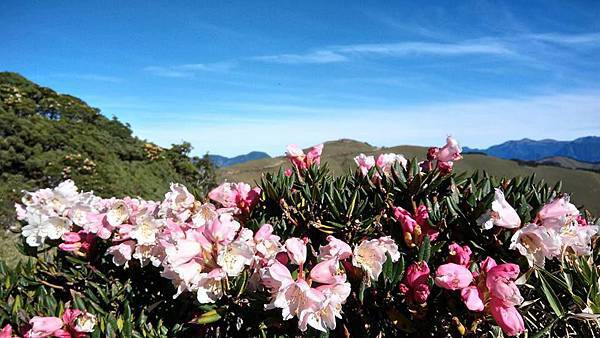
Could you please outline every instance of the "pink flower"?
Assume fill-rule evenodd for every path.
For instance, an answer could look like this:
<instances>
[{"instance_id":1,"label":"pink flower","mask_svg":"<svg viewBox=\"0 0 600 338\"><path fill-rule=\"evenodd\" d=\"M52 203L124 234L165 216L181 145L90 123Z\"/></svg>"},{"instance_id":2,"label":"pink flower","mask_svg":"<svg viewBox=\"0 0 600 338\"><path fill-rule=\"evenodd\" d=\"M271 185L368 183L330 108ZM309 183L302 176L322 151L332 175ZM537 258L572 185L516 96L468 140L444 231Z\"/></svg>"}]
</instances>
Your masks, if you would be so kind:
<instances>
[{"instance_id":1,"label":"pink flower","mask_svg":"<svg viewBox=\"0 0 600 338\"><path fill-rule=\"evenodd\" d=\"M469 286L461 290L461 298L469 310L479 312L484 310L484 304L482 296L478 290L477 286Z\"/></svg>"},{"instance_id":2,"label":"pink flower","mask_svg":"<svg viewBox=\"0 0 600 338\"><path fill-rule=\"evenodd\" d=\"M472 273L464 266L453 263L448 263L438 267L436 271L435 284L440 287L446 289L453 290L457 290L462 289L470 285L473 280Z\"/></svg>"},{"instance_id":3,"label":"pink flower","mask_svg":"<svg viewBox=\"0 0 600 338\"><path fill-rule=\"evenodd\" d=\"M113 256L112 260L115 265L119 266L123 265L128 268L128 263L132 258L133 251L135 250L135 242L132 240L128 240L117 245L109 247L105 253L109 254Z\"/></svg>"},{"instance_id":4,"label":"pink flower","mask_svg":"<svg viewBox=\"0 0 600 338\"><path fill-rule=\"evenodd\" d=\"M461 247L461 246L455 243L453 243L448 246L449 252L448 262L454 263L465 266L468 266L470 262L470 257L472 252L469 246L465 245Z\"/></svg>"},{"instance_id":5,"label":"pink flower","mask_svg":"<svg viewBox=\"0 0 600 338\"><path fill-rule=\"evenodd\" d=\"M285 247L287 251L292 263L300 266L304 264L306 260L307 250L306 243L302 239L296 238L289 238L285 243Z\"/></svg>"},{"instance_id":6,"label":"pink flower","mask_svg":"<svg viewBox=\"0 0 600 338\"><path fill-rule=\"evenodd\" d=\"M61 237L64 242L59 245L59 249L69 252L74 252L79 255L84 256L90 251L96 240L96 236L93 234L89 234L82 230L78 232L70 232L66 233Z\"/></svg>"},{"instance_id":7,"label":"pink flower","mask_svg":"<svg viewBox=\"0 0 600 338\"><path fill-rule=\"evenodd\" d=\"M273 292L276 292L287 287L294 282L294 281L288 268L277 260L272 260L270 265L260 270L262 284Z\"/></svg>"},{"instance_id":8,"label":"pink flower","mask_svg":"<svg viewBox=\"0 0 600 338\"><path fill-rule=\"evenodd\" d=\"M393 168L394 163L398 162L402 167L406 168L407 161L405 157L400 154L388 153L386 154L380 154L376 161L376 165L387 175L391 174L392 166Z\"/></svg>"},{"instance_id":9,"label":"pink flower","mask_svg":"<svg viewBox=\"0 0 600 338\"><path fill-rule=\"evenodd\" d=\"M421 205L417 208L417 212L414 217L406 210L400 207L394 207L394 218L399 221L403 231L405 243L410 247L413 247L421 243L425 235L429 235L431 241L435 241L439 233L439 232L433 229L429 225L427 209L425 205Z\"/></svg>"},{"instance_id":10,"label":"pink flower","mask_svg":"<svg viewBox=\"0 0 600 338\"><path fill-rule=\"evenodd\" d=\"M491 229L494 225L505 228L512 229L520 227L521 223L519 216L511 205L506 200L503 192L499 189L495 189L495 199L492 203L492 209L482 216L478 221L478 222L483 224L484 229Z\"/></svg>"},{"instance_id":11,"label":"pink flower","mask_svg":"<svg viewBox=\"0 0 600 338\"><path fill-rule=\"evenodd\" d=\"M282 309L282 316L284 320L287 320L297 316L299 323L299 327L302 332L306 330L308 322L306 316L319 310L322 306L324 299L323 293L309 286L305 280L299 280L290 284L286 287L282 289L277 293L273 302L273 307Z\"/></svg>"},{"instance_id":12,"label":"pink flower","mask_svg":"<svg viewBox=\"0 0 600 338\"><path fill-rule=\"evenodd\" d=\"M512 306L519 305L523 302L523 298L520 293L518 288L514 282L518 277L520 270L518 265L510 263L504 263L506 264L501 264L494 267L488 271L486 279L486 286L488 289L492 298L501 302L506 306Z\"/></svg>"},{"instance_id":13,"label":"pink flower","mask_svg":"<svg viewBox=\"0 0 600 338\"><path fill-rule=\"evenodd\" d=\"M500 300L492 299L489 306L491 314L504 333L510 336L516 336L525 331L524 323L522 317L518 311L514 306L505 306Z\"/></svg>"},{"instance_id":14,"label":"pink flower","mask_svg":"<svg viewBox=\"0 0 600 338\"><path fill-rule=\"evenodd\" d=\"M205 237L214 243L227 244L233 241L237 232L241 227L240 223L233 219L232 214L222 214L216 218L209 224L205 226L203 233Z\"/></svg>"},{"instance_id":15,"label":"pink flower","mask_svg":"<svg viewBox=\"0 0 600 338\"><path fill-rule=\"evenodd\" d=\"M438 161L437 164L438 169L439 169L442 174L448 174L452 172L453 168L453 162L450 161L446 162L442 161Z\"/></svg>"},{"instance_id":16,"label":"pink flower","mask_svg":"<svg viewBox=\"0 0 600 338\"><path fill-rule=\"evenodd\" d=\"M268 260L275 257L281 250L282 246L280 242L280 237L272 234L273 230L273 226L269 224L265 224L254 234L254 240L256 252L263 258Z\"/></svg>"},{"instance_id":17,"label":"pink flower","mask_svg":"<svg viewBox=\"0 0 600 338\"><path fill-rule=\"evenodd\" d=\"M375 160L373 156L365 156L367 155L361 153L357 156L354 159L355 162L363 175L366 176L371 168L375 165Z\"/></svg>"},{"instance_id":18,"label":"pink flower","mask_svg":"<svg viewBox=\"0 0 600 338\"><path fill-rule=\"evenodd\" d=\"M319 258L322 259L327 259L331 258L336 257L340 260L348 258L352 256L352 249L348 244L343 241L338 239L331 235L327 236L328 245L320 247L320 251Z\"/></svg>"},{"instance_id":19,"label":"pink flower","mask_svg":"<svg viewBox=\"0 0 600 338\"><path fill-rule=\"evenodd\" d=\"M370 280L377 280L382 270L382 267L387 258L385 249L382 247L377 239L361 241L360 245L354 247L352 263L354 266L359 267L366 273Z\"/></svg>"},{"instance_id":20,"label":"pink flower","mask_svg":"<svg viewBox=\"0 0 600 338\"><path fill-rule=\"evenodd\" d=\"M563 196L558 198L557 198L542 207L542 208L538 213L538 217L545 227L559 231L564 226L577 221L577 218L580 214L576 207L569 201L569 196Z\"/></svg>"},{"instance_id":21,"label":"pink flower","mask_svg":"<svg viewBox=\"0 0 600 338\"><path fill-rule=\"evenodd\" d=\"M426 302L430 293L430 289L428 283L430 270L426 262L417 262L413 263L408 267L403 281L400 285L401 292L405 294L410 301L414 301L420 304L422 304Z\"/></svg>"},{"instance_id":22,"label":"pink flower","mask_svg":"<svg viewBox=\"0 0 600 338\"><path fill-rule=\"evenodd\" d=\"M339 267L339 262L336 257L324 260L314 266L310 272L310 277L312 280L322 284L334 284L341 283L345 282L346 278L345 274L343 272Z\"/></svg>"},{"instance_id":23,"label":"pink flower","mask_svg":"<svg viewBox=\"0 0 600 338\"><path fill-rule=\"evenodd\" d=\"M12 332L13 332L12 328L10 324L6 324L2 330L0 332L0 338L12 338Z\"/></svg>"},{"instance_id":24,"label":"pink flower","mask_svg":"<svg viewBox=\"0 0 600 338\"><path fill-rule=\"evenodd\" d=\"M419 284L414 287L412 296L416 303L422 304L426 303L428 298L430 294L430 288L428 284L422 283L424 284Z\"/></svg>"},{"instance_id":25,"label":"pink flower","mask_svg":"<svg viewBox=\"0 0 600 338\"><path fill-rule=\"evenodd\" d=\"M35 316L28 322L33 326L25 335L26 337L31 338L45 337L49 337L53 335L62 328L63 324L62 319L55 317L43 317Z\"/></svg>"},{"instance_id":26,"label":"pink flower","mask_svg":"<svg viewBox=\"0 0 600 338\"><path fill-rule=\"evenodd\" d=\"M219 203L226 208L238 208L241 213L247 214L254 205L258 202L261 191L258 187L253 188L249 185L243 182L235 183L230 183L226 182L215 188L208 195L210 199Z\"/></svg>"},{"instance_id":27,"label":"pink flower","mask_svg":"<svg viewBox=\"0 0 600 338\"><path fill-rule=\"evenodd\" d=\"M323 148L323 144L318 144L320 145L313 146L309 151L306 156L306 166L309 167L313 164L320 165L320 159L322 152Z\"/></svg>"},{"instance_id":28,"label":"pink flower","mask_svg":"<svg viewBox=\"0 0 600 338\"><path fill-rule=\"evenodd\" d=\"M461 154L462 150L458 143L455 139L448 135L446 144L437 152L437 160L441 162L449 162L459 160L463 157Z\"/></svg>"},{"instance_id":29,"label":"pink flower","mask_svg":"<svg viewBox=\"0 0 600 338\"><path fill-rule=\"evenodd\" d=\"M320 309L314 312L309 313L305 320L310 326L318 330L324 331L336 329L336 318L342 318L341 315L342 306L351 292L351 287L349 283L339 283L341 284L323 285L316 288L323 296L323 300ZM301 327L307 325L303 323L298 323Z\"/></svg>"},{"instance_id":30,"label":"pink flower","mask_svg":"<svg viewBox=\"0 0 600 338\"><path fill-rule=\"evenodd\" d=\"M284 175L287 177L291 177L293 174L293 170L290 168L286 168L284 172Z\"/></svg>"},{"instance_id":31,"label":"pink flower","mask_svg":"<svg viewBox=\"0 0 600 338\"><path fill-rule=\"evenodd\" d=\"M219 203L226 208L236 207L236 200L235 183L231 183L225 182L209 192L208 196L210 199Z\"/></svg>"},{"instance_id":32,"label":"pink flower","mask_svg":"<svg viewBox=\"0 0 600 338\"><path fill-rule=\"evenodd\" d=\"M419 284L427 283L430 273L430 269L425 261L420 262L415 262L408 266L406 272L405 281L408 286L413 287Z\"/></svg>"},{"instance_id":33,"label":"pink flower","mask_svg":"<svg viewBox=\"0 0 600 338\"><path fill-rule=\"evenodd\" d=\"M492 258L490 257L486 257L480 264L480 270L486 272L486 273L490 271L493 267L497 266L497 265L496 261Z\"/></svg>"},{"instance_id":34,"label":"pink flower","mask_svg":"<svg viewBox=\"0 0 600 338\"><path fill-rule=\"evenodd\" d=\"M319 165L320 163L320 159L323 148L323 143L312 147L306 155L303 152L296 144L292 144L288 145L286 155L295 167L299 169L307 169L314 164Z\"/></svg>"}]
</instances>

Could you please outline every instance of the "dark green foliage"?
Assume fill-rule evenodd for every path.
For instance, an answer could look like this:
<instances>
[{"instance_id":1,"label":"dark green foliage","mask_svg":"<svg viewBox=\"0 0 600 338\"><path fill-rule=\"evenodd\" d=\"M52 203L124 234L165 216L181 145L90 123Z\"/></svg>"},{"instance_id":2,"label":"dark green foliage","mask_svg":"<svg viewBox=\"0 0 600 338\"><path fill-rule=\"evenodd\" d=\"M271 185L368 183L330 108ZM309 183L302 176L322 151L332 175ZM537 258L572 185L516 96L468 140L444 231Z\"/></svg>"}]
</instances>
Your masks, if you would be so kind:
<instances>
[{"instance_id":1,"label":"dark green foliage","mask_svg":"<svg viewBox=\"0 0 600 338\"><path fill-rule=\"evenodd\" d=\"M110 119L101 114L99 110L72 96L59 94L48 88L41 87L14 73L0 73L0 225L9 226L14 223L13 203L21 197L21 191L53 186L67 178L72 178L81 189L94 191L98 196L143 196L148 199L160 199L168 187L169 182L184 183L196 196L204 195L214 183L214 170L207 159L190 159L191 144L187 143L176 145L169 149L163 149L133 136L130 127L115 118Z\"/></svg>"}]
</instances>

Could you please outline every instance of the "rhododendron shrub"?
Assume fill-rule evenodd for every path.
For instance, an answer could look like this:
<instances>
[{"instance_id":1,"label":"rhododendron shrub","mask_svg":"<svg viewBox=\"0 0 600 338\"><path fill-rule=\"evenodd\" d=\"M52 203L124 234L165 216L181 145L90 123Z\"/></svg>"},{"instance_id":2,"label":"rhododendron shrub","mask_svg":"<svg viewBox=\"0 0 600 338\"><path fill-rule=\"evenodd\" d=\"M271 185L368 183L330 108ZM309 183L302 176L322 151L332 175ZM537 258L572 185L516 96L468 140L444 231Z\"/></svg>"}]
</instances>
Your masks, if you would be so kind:
<instances>
[{"instance_id":1,"label":"rhododendron shrub","mask_svg":"<svg viewBox=\"0 0 600 338\"><path fill-rule=\"evenodd\" d=\"M205 336L436 336L496 336L591 334L598 331L600 304L598 227L589 213L576 207L558 185L550 187L532 177L509 179L453 172L453 163L462 157L459 143L450 136L443 148L430 148L423 163L399 154L357 155L355 171L337 178L321 162L322 144L311 148L306 154L296 146L288 146L289 167L263 175L257 187L243 182L225 182L205 196L193 196L184 185L172 184L161 201L151 201L138 197L99 198L92 192L80 191L71 180L54 187L26 193L16 208L23 240L21 250L33 258L11 269L0 264L0 328L0 336L39 337L133 336L142 337Z\"/></svg>"}]
</instances>

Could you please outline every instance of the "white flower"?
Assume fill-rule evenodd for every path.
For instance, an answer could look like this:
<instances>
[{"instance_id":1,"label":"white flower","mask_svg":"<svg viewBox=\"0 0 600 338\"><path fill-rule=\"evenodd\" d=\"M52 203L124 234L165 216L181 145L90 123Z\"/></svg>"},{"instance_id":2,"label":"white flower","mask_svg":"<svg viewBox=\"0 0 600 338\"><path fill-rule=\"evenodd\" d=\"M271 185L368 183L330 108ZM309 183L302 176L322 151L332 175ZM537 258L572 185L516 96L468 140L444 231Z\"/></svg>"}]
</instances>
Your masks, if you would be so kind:
<instances>
[{"instance_id":1,"label":"white flower","mask_svg":"<svg viewBox=\"0 0 600 338\"><path fill-rule=\"evenodd\" d=\"M192 223L191 227L196 228L203 226L211 222L218 217L215 206L210 203L206 203L201 205L197 211L192 217Z\"/></svg>"},{"instance_id":2,"label":"white flower","mask_svg":"<svg viewBox=\"0 0 600 338\"><path fill-rule=\"evenodd\" d=\"M550 229L533 224L528 224L516 232L511 239L510 249L517 249L521 254L527 258L530 266L536 265L542 267L544 266L546 258L552 258L561 254L561 240L559 234Z\"/></svg>"},{"instance_id":3,"label":"white flower","mask_svg":"<svg viewBox=\"0 0 600 338\"><path fill-rule=\"evenodd\" d=\"M384 154L380 154L376 161L376 165L382 169L385 174L390 174L394 163L398 162L401 166L405 168L407 163L406 158L401 154L388 153Z\"/></svg>"},{"instance_id":4,"label":"white flower","mask_svg":"<svg viewBox=\"0 0 600 338\"><path fill-rule=\"evenodd\" d=\"M93 332L97 321L96 317L92 314L87 312L83 312L80 316L77 317L75 324L75 330L78 332L84 332L89 333Z\"/></svg>"},{"instance_id":5,"label":"white flower","mask_svg":"<svg viewBox=\"0 0 600 338\"><path fill-rule=\"evenodd\" d=\"M157 234L162 227L161 221L156 219L150 215L146 214L141 214L136 217L136 221L130 233L130 237L137 240L138 245L155 244Z\"/></svg>"},{"instance_id":6,"label":"white flower","mask_svg":"<svg viewBox=\"0 0 600 338\"><path fill-rule=\"evenodd\" d=\"M44 243L45 240L48 235L48 217L43 211L38 208L31 206L26 208L27 214L25 220L27 225L22 228L22 234L26 239L26 243L30 246L35 247L39 246Z\"/></svg>"},{"instance_id":7,"label":"white flower","mask_svg":"<svg viewBox=\"0 0 600 338\"><path fill-rule=\"evenodd\" d=\"M354 266L362 268L364 270L371 280L377 280L382 270L382 266L386 259L385 250L377 239L366 241L364 241L359 245L354 248L352 262Z\"/></svg>"},{"instance_id":8,"label":"white flower","mask_svg":"<svg viewBox=\"0 0 600 338\"><path fill-rule=\"evenodd\" d=\"M132 255L135 248L135 242L130 240L108 248L106 253L113 256L112 260L115 265L119 266L123 265L124 267L128 267L128 262L132 259Z\"/></svg>"},{"instance_id":9,"label":"white flower","mask_svg":"<svg viewBox=\"0 0 600 338\"><path fill-rule=\"evenodd\" d=\"M60 238L64 234L71 231L72 222L68 218L62 217L50 217L47 222L47 234L48 238L55 240Z\"/></svg>"},{"instance_id":10,"label":"white flower","mask_svg":"<svg viewBox=\"0 0 600 338\"><path fill-rule=\"evenodd\" d=\"M478 223L483 225L483 228L487 230L492 228L494 225L497 226L510 229L517 228L522 224L519 216L511 205L506 200L503 192L499 189L495 189L495 199L492 203L492 209L478 219Z\"/></svg>"},{"instance_id":11,"label":"white flower","mask_svg":"<svg viewBox=\"0 0 600 338\"><path fill-rule=\"evenodd\" d=\"M225 278L225 274L221 269L216 269L208 273L204 273L200 274L200 278L198 282L197 299L201 304L208 303L213 303L222 297L224 293L222 282L222 279Z\"/></svg>"},{"instance_id":12,"label":"white flower","mask_svg":"<svg viewBox=\"0 0 600 338\"><path fill-rule=\"evenodd\" d=\"M217 263L227 275L232 277L240 274L246 265L250 265L254 256L254 253L250 246L242 241L237 240L224 247L222 247L217 256Z\"/></svg>"},{"instance_id":13,"label":"white flower","mask_svg":"<svg viewBox=\"0 0 600 338\"><path fill-rule=\"evenodd\" d=\"M568 248L572 250L575 255L588 255L592 253L591 243L592 237L598 234L599 227L590 225L582 226L576 224L572 224L571 226L563 228L560 234L561 239L563 243L563 250Z\"/></svg>"},{"instance_id":14,"label":"white flower","mask_svg":"<svg viewBox=\"0 0 600 338\"><path fill-rule=\"evenodd\" d=\"M115 227L125 223L130 217L128 205L122 201L117 201L113 204L112 204L106 214L106 220L111 226Z\"/></svg>"}]
</instances>

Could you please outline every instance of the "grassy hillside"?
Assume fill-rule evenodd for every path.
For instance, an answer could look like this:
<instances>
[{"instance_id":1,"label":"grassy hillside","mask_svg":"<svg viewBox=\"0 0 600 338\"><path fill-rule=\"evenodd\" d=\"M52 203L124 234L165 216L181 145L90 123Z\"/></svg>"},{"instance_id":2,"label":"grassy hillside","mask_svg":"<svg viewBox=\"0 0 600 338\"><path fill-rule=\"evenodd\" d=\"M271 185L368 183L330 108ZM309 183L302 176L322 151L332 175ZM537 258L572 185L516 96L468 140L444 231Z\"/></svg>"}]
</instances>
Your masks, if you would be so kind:
<instances>
[{"instance_id":1,"label":"grassy hillside","mask_svg":"<svg viewBox=\"0 0 600 338\"><path fill-rule=\"evenodd\" d=\"M165 149L133 136L130 127L114 118L110 119L101 114L99 109L93 108L78 98L58 93L51 89L40 86L15 73L0 72L0 228L11 225L14 221L14 202L20 198L22 190L53 186L64 179L71 178L84 190L93 190L101 196L141 195L148 199L159 199L168 188L168 182L182 182L200 194L211 184L211 169L207 162L200 159L192 160L187 156L192 148L186 143Z\"/></svg>"},{"instance_id":2,"label":"grassy hillside","mask_svg":"<svg viewBox=\"0 0 600 338\"><path fill-rule=\"evenodd\" d=\"M595 172L564 168L548 165L529 166L520 164L514 161L501 159L480 154L466 154L463 160L456 163L456 170L465 171L484 170L493 175L510 177L515 176L527 176L535 173L537 177L553 184L559 180L563 181L563 191L574 193L572 198L577 204L584 206L596 214L600 213L600 174ZM425 158L427 147L409 146L400 146L388 148L377 148L365 143L349 140L325 142L323 154L323 159L335 173L340 173L346 170L354 170L356 166L352 158L360 153L375 154L386 152L402 153L408 158ZM274 158L248 162L230 167L219 169L219 179L232 181L237 180L252 182L260 177L261 171L275 171L282 167L289 166L288 161L283 157Z\"/></svg>"},{"instance_id":3,"label":"grassy hillside","mask_svg":"<svg viewBox=\"0 0 600 338\"><path fill-rule=\"evenodd\" d=\"M582 169L594 171L600 171L600 163L596 163L584 162L580 161L567 157L557 156L549 157L541 160L535 161L539 164L553 165L565 168L576 169Z\"/></svg>"}]
</instances>

